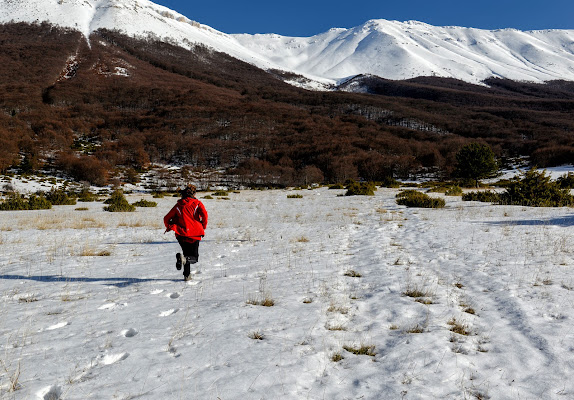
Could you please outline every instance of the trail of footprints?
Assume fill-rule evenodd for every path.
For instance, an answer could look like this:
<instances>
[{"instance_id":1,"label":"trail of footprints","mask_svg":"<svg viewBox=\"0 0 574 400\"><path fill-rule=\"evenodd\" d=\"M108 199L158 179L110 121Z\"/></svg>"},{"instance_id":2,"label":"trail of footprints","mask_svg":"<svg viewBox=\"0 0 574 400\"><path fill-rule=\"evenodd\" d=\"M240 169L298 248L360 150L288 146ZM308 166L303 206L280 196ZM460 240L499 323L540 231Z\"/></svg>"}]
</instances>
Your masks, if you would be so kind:
<instances>
[{"instance_id":1,"label":"trail of footprints","mask_svg":"<svg viewBox=\"0 0 574 400\"><path fill-rule=\"evenodd\" d=\"M127 359L131 355L127 352L111 353L106 353L99 355L87 365L80 369L79 373L69 379L72 382L82 382L91 379L95 368L104 367L112 365ZM51 385L40 390L36 394L40 399L47 400L55 400L60 398L63 392L62 386L56 385ZM110 302L98 307L98 310L105 311L109 311L125 307L129 304ZM131 327L121 331L119 336L128 339L134 338L140 333L137 329ZM70 324L66 321L63 321L40 330L40 332L45 331L51 331L64 328ZM160 313L158 317L167 317L178 312L179 308L172 308ZM175 300L181 297L181 293L176 292L166 294L167 299ZM163 289L157 289L150 292L153 295L159 295L165 292ZM108 334L113 332L103 332Z\"/></svg>"}]
</instances>

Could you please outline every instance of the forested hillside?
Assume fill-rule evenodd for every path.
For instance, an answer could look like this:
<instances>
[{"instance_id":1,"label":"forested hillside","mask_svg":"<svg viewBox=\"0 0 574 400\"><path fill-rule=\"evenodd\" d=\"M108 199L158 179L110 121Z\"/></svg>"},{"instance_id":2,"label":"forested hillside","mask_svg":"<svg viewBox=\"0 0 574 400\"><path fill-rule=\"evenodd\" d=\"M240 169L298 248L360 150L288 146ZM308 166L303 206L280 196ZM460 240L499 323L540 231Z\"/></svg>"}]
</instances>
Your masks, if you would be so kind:
<instances>
[{"instance_id":1,"label":"forested hillside","mask_svg":"<svg viewBox=\"0 0 574 400\"><path fill-rule=\"evenodd\" d=\"M375 77L358 77L346 83L340 91L312 92L283 83L281 73L264 71L220 53L198 46L191 51L150 37L134 39L113 31L98 31L91 35L89 45L79 33L42 24L17 24L0 25L0 171L19 166L24 172L53 167L78 179L102 185L119 170L141 171L153 164L171 164L202 168L225 169L245 180L281 184L298 184L307 181L340 181L350 178L377 180L388 176L403 177L429 168L447 175L453 170L454 155L466 142L479 141L488 143L499 157L531 156L533 162L542 167L574 161L574 83L553 82L546 85L518 83L496 79L488 80L488 87L439 78L419 78L407 81L390 81ZM368 93L354 93L358 88Z\"/></svg>"}]
</instances>

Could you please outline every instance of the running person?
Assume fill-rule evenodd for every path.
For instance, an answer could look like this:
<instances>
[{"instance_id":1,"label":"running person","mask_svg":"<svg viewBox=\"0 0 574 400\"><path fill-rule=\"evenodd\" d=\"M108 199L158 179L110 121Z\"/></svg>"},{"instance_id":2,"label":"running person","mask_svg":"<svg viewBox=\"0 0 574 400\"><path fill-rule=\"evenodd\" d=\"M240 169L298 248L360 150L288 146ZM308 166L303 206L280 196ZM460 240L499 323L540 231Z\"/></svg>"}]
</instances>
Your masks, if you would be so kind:
<instances>
[{"instance_id":1,"label":"running person","mask_svg":"<svg viewBox=\"0 0 574 400\"><path fill-rule=\"evenodd\" d=\"M199 255L198 251L199 243L203 237L207 226L208 214L202 202L195 197L196 189L195 185L188 185L180 191L182 197L164 218L164 224L166 228L166 232L174 231L183 253L183 258L181 253L176 253L176 270L181 270L183 264L183 273L185 281L190 279L190 265L198 262ZM182 260L185 256L185 262Z\"/></svg>"}]
</instances>

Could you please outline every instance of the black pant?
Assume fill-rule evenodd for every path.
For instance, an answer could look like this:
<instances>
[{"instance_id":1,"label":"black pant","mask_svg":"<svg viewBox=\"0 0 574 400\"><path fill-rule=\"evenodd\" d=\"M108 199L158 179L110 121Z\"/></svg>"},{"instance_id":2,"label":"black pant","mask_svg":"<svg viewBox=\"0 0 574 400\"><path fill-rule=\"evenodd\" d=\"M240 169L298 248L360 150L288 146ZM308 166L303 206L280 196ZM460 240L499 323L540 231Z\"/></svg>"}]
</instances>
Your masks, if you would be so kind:
<instances>
[{"instance_id":1,"label":"black pant","mask_svg":"<svg viewBox=\"0 0 574 400\"><path fill-rule=\"evenodd\" d=\"M181 238L177 238L178 241L182 249L183 254L186 259L185 261L183 275L188 277L190 273L190 264L194 264L198 262L199 253L198 255L199 239L192 242L187 241Z\"/></svg>"}]
</instances>

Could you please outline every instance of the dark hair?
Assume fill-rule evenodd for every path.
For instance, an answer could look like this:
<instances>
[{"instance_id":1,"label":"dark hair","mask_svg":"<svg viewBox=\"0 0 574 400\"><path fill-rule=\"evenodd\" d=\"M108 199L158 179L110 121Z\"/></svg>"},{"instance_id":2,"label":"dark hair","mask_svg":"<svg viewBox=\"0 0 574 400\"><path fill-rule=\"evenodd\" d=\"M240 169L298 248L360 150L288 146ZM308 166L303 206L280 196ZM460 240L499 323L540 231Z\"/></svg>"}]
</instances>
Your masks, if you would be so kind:
<instances>
[{"instance_id":1,"label":"dark hair","mask_svg":"<svg viewBox=\"0 0 574 400\"><path fill-rule=\"evenodd\" d=\"M183 199L184 198L189 197L193 197L195 194L197 190L196 186L191 184L188 184L188 185L179 191Z\"/></svg>"}]
</instances>

